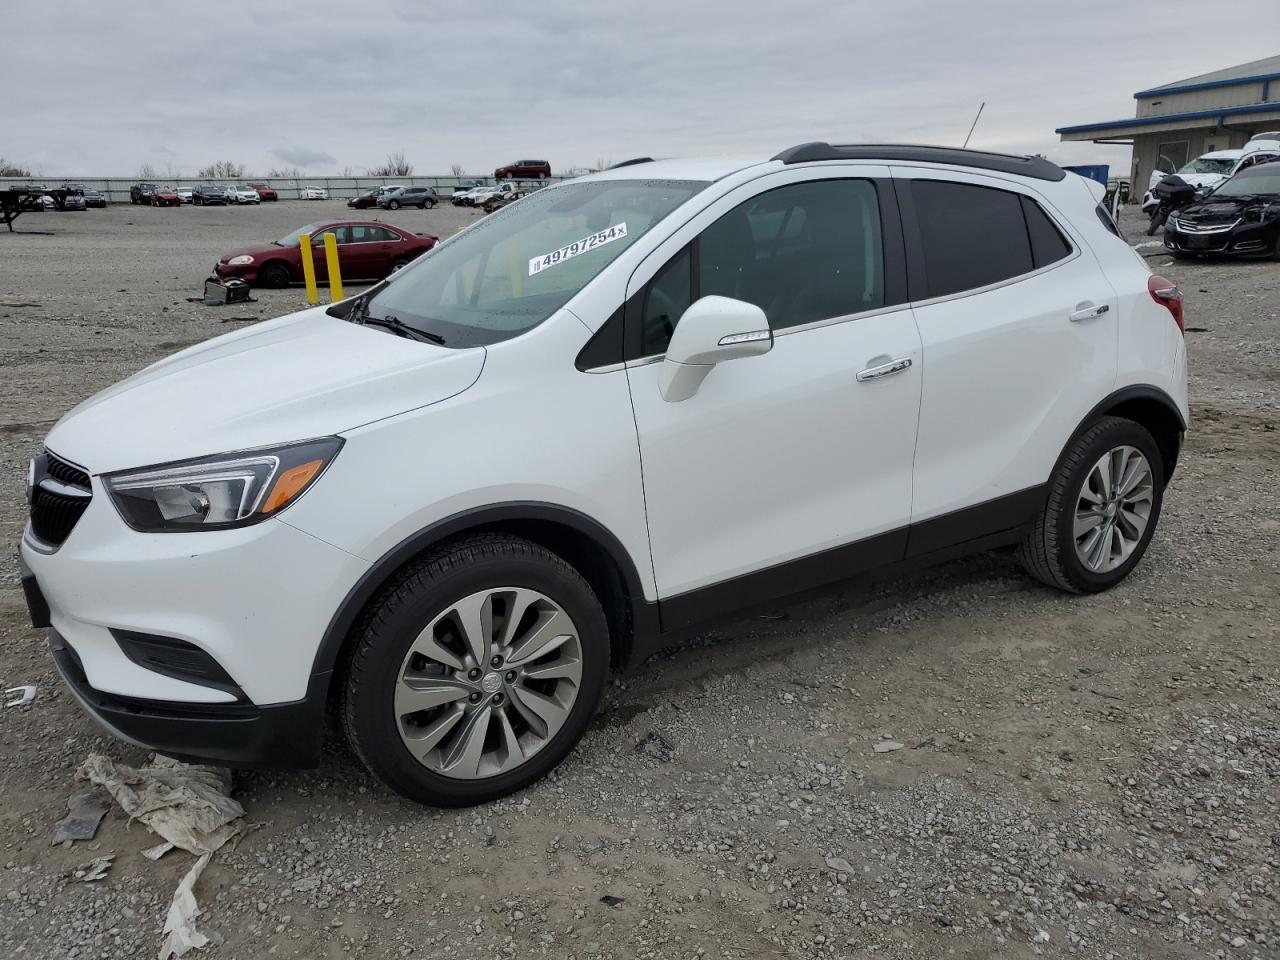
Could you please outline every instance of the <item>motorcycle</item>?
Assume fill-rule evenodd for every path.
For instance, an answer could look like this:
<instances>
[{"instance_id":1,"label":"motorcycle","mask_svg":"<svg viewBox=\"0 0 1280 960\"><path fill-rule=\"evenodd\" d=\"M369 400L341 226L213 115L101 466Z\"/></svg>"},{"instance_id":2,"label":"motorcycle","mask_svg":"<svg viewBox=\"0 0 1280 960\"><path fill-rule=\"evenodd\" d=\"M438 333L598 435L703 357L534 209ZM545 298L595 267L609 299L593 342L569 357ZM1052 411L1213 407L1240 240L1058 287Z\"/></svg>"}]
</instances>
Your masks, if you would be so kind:
<instances>
[{"instance_id":1,"label":"motorcycle","mask_svg":"<svg viewBox=\"0 0 1280 960\"><path fill-rule=\"evenodd\" d=\"M1161 181L1150 191L1153 205L1143 205L1144 212L1149 211L1150 220L1146 232L1146 236L1152 236L1163 226L1171 214L1193 203L1201 197L1201 191L1176 175L1170 175Z\"/></svg>"}]
</instances>

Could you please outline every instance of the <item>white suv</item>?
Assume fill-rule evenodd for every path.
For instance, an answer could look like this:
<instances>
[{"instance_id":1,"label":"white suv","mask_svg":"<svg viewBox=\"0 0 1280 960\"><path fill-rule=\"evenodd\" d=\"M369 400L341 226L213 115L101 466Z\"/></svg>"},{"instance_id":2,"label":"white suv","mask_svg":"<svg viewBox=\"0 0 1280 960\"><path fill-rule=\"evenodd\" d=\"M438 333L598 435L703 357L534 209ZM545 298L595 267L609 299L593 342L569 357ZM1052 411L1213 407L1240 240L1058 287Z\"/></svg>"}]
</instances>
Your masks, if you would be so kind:
<instances>
[{"instance_id":1,"label":"white suv","mask_svg":"<svg viewBox=\"0 0 1280 960\"><path fill-rule=\"evenodd\" d=\"M167 358L79 406L53 428L31 471L31 520L20 547L30 607L71 690L113 733L171 754L237 765L314 764L331 704L357 753L392 788L426 803L454 805L486 801L528 784L561 762L587 727L611 666L637 661L698 624L828 583L884 575L974 551L1013 546L1032 575L1064 591L1093 592L1115 585L1137 565L1154 532L1188 417L1181 299L1173 284L1152 275L1098 206L1102 187L1042 160L928 147L837 147L815 142L763 159L639 163L545 188L468 228L361 296L220 337Z\"/></svg>"}]
</instances>

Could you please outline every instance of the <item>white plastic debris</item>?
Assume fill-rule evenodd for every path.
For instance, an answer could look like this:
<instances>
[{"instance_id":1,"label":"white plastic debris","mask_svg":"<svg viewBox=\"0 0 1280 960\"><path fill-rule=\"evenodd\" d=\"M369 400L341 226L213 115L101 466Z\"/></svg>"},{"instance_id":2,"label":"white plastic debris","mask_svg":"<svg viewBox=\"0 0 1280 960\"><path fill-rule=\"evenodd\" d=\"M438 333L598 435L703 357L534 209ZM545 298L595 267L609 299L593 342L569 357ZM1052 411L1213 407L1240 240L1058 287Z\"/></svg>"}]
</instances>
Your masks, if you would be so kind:
<instances>
[{"instance_id":1,"label":"white plastic debris","mask_svg":"<svg viewBox=\"0 0 1280 960\"><path fill-rule=\"evenodd\" d=\"M875 753L884 753L896 751L902 749L904 745L896 740L884 739L875 744L874 749Z\"/></svg>"},{"instance_id":2,"label":"white plastic debris","mask_svg":"<svg viewBox=\"0 0 1280 960\"><path fill-rule=\"evenodd\" d=\"M826 865L831 869L841 873L850 874L854 874L854 869L847 859L840 857L828 857L825 861Z\"/></svg>"},{"instance_id":3,"label":"white plastic debris","mask_svg":"<svg viewBox=\"0 0 1280 960\"><path fill-rule=\"evenodd\" d=\"M230 776L228 771L218 768L190 765L158 755L147 765L137 769L117 763L102 755L91 755L79 769L76 776L104 786L129 817L140 820L171 844L199 856L214 852L228 841L246 830L243 807L229 796Z\"/></svg>"},{"instance_id":4,"label":"white plastic debris","mask_svg":"<svg viewBox=\"0 0 1280 960\"><path fill-rule=\"evenodd\" d=\"M230 772L219 768L186 764L158 755L141 768L133 768L100 755L90 755L76 775L104 787L131 820L140 820L165 841L142 852L147 859L156 860L176 846L200 857L176 887L166 918L159 960L181 957L194 948L202 948L218 938L201 932L194 923L201 913L193 888L215 851L251 828L243 819L244 808L229 795L231 781Z\"/></svg>"},{"instance_id":5,"label":"white plastic debris","mask_svg":"<svg viewBox=\"0 0 1280 960\"><path fill-rule=\"evenodd\" d=\"M114 853L96 858L92 861L77 868L74 872L75 878L83 882L94 882L104 879L114 860Z\"/></svg>"},{"instance_id":6,"label":"white plastic debris","mask_svg":"<svg viewBox=\"0 0 1280 960\"><path fill-rule=\"evenodd\" d=\"M204 854L196 862L180 882L175 892L166 917L163 930L165 937L159 953L159 960L168 960L173 957L181 957L193 948L202 948L210 943L210 938L195 927L195 921L201 912L193 892L193 886L209 862L212 854Z\"/></svg>"},{"instance_id":7,"label":"white plastic debris","mask_svg":"<svg viewBox=\"0 0 1280 960\"><path fill-rule=\"evenodd\" d=\"M21 685L6 690L4 704L5 708L22 706L30 703L35 697L38 688L34 685Z\"/></svg>"}]
</instances>

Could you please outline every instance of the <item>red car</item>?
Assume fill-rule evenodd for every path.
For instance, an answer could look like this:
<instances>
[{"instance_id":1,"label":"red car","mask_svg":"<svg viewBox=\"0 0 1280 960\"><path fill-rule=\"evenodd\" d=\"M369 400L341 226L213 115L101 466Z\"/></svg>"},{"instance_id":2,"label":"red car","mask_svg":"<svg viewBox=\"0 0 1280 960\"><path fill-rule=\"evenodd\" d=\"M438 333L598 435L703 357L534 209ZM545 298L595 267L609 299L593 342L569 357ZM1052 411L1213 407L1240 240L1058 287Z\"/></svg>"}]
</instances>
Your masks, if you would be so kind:
<instances>
[{"instance_id":1,"label":"red car","mask_svg":"<svg viewBox=\"0 0 1280 960\"><path fill-rule=\"evenodd\" d=\"M507 165L497 168L494 173L495 179L544 179L551 176L551 169L548 161L542 160L519 160Z\"/></svg>"},{"instance_id":2,"label":"red car","mask_svg":"<svg viewBox=\"0 0 1280 960\"><path fill-rule=\"evenodd\" d=\"M336 234L341 275L344 280L379 280L436 246L438 237L413 233L386 223L359 221L341 221L306 225L275 241L232 251L221 257L213 270L218 278L239 278L251 284L266 287L283 287L303 280L299 236L304 233L311 234L315 269L318 279L327 279L327 266L323 245L323 233Z\"/></svg>"},{"instance_id":3,"label":"red car","mask_svg":"<svg viewBox=\"0 0 1280 960\"><path fill-rule=\"evenodd\" d=\"M165 186L163 187L156 187L148 196L148 201L151 206L181 206L181 199L172 187Z\"/></svg>"},{"instance_id":4,"label":"red car","mask_svg":"<svg viewBox=\"0 0 1280 960\"><path fill-rule=\"evenodd\" d=\"M263 181L250 181L247 185L255 190L258 194L260 200L266 202L278 200L278 192Z\"/></svg>"}]
</instances>

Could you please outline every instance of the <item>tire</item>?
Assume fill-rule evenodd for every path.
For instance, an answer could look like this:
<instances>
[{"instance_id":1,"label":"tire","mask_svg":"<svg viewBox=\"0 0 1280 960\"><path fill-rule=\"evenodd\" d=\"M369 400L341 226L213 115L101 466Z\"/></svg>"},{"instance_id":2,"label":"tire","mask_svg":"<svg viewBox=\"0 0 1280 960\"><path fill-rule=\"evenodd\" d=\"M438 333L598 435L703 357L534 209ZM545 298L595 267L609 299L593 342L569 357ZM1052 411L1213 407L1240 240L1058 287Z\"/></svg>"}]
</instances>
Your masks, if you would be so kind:
<instances>
[{"instance_id":1,"label":"tire","mask_svg":"<svg viewBox=\"0 0 1280 960\"><path fill-rule=\"evenodd\" d=\"M1147 428L1131 420L1106 415L1074 438L1058 463L1051 478L1045 505L1017 551L1018 559L1029 574L1046 584L1072 593L1093 593L1106 590L1123 580L1142 559L1159 520L1165 483L1163 462L1156 442ZM1096 471L1104 469L1103 459L1111 454L1108 464L1119 464L1122 480L1130 466L1147 468L1147 480L1135 483L1129 497L1120 498L1119 508L1105 506L1106 496L1099 497ZM1090 545L1097 545L1101 565L1091 565ZM1117 550L1112 530L1119 530L1120 545ZM1082 537L1077 541L1076 522L1081 520ZM1145 463L1140 465L1133 454L1139 454ZM1142 528L1133 536L1135 528L1140 519ZM1132 507L1125 505L1130 498L1136 499Z\"/></svg>"},{"instance_id":2,"label":"tire","mask_svg":"<svg viewBox=\"0 0 1280 960\"><path fill-rule=\"evenodd\" d=\"M284 263L275 261L264 265L258 274L258 281L260 286L271 288L283 288L288 286L292 280L292 274L290 268Z\"/></svg>"},{"instance_id":3,"label":"tire","mask_svg":"<svg viewBox=\"0 0 1280 960\"><path fill-rule=\"evenodd\" d=\"M464 806L492 801L535 782L560 763L578 741L594 713L607 676L610 653L608 629L598 599L578 572L561 558L531 541L500 534L475 534L444 544L413 564L384 589L357 628L355 644L342 676L339 715L352 749L375 776L406 798L437 806ZM544 639L561 627L548 624L554 615L567 630L558 647L546 655L558 671L578 669L577 679L507 681L506 664L480 669L457 628L456 609L469 605L489 631L479 645L507 631L494 620L512 599L518 615L524 609L511 647L487 646L517 654L523 639L540 630ZM530 684L547 684L541 705L554 704L555 729L535 714L541 730L527 721ZM407 705L421 703L419 690L404 680L410 673L419 683L437 681L427 693L445 690L449 700L436 700L417 713L401 713ZM545 659L534 654L521 668L548 670ZM519 739L522 760L505 747L514 735ZM431 657L454 658L453 670ZM409 749L412 742L424 754L421 762ZM433 652L430 657L419 652L425 644ZM523 608L529 597L540 598Z\"/></svg>"},{"instance_id":4,"label":"tire","mask_svg":"<svg viewBox=\"0 0 1280 960\"><path fill-rule=\"evenodd\" d=\"M401 257L392 262L390 269L390 273L395 273L402 269L411 262L410 258L405 257Z\"/></svg>"},{"instance_id":5,"label":"tire","mask_svg":"<svg viewBox=\"0 0 1280 960\"><path fill-rule=\"evenodd\" d=\"M395 210L400 209L401 205L398 200L391 200L388 204L388 209Z\"/></svg>"},{"instance_id":6,"label":"tire","mask_svg":"<svg viewBox=\"0 0 1280 960\"><path fill-rule=\"evenodd\" d=\"M433 209L436 205L435 201L429 199L425 201L424 200L423 209Z\"/></svg>"}]
</instances>

